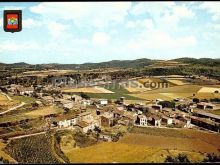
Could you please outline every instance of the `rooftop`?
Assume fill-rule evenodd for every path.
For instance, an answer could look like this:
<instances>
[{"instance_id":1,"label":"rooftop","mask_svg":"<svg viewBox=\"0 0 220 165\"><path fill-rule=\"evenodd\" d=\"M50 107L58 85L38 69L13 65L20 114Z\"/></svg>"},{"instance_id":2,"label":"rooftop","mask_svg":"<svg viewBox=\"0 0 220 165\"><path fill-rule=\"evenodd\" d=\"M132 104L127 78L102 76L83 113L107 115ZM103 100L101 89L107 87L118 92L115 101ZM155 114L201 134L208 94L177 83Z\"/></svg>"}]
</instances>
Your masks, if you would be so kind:
<instances>
[{"instance_id":1,"label":"rooftop","mask_svg":"<svg viewBox=\"0 0 220 165\"><path fill-rule=\"evenodd\" d=\"M216 114L209 113L202 111L197 111L194 113L201 115L209 117L216 119L219 119L220 121L220 116L218 115L214 115Z\"/></svg>"}]
</instances>

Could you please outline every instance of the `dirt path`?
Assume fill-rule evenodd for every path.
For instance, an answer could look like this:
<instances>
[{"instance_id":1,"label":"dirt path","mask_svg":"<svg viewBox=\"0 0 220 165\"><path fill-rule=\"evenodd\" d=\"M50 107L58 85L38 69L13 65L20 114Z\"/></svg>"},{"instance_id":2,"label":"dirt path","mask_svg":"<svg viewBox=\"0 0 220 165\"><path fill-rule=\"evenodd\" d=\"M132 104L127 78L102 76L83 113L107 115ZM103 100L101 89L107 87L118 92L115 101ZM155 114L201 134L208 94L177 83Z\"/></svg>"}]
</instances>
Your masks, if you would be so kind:
<instances>
[{"instance_id":1,"label":"dirt path","mask_svg":"<svg viewBox=\"0 0 220 165\"><path fill-rule=\"evenodd\" d=\"M0 113L0 115L2 115L14 110L15 110L25 105L27 103L22 102L21 104L15 107L13 107L7 110Z\"/></svg>"},{"instance_id":2,"label":"dirt path","mask_svg":"<svg viewBox=\"0 0 220 165\"><path fill-rule=\"evenodd\" d=\"M11 101L12 100L11 97L6 94L2 92L0 93L8 98L7 99Z\"/></svg>"},{"instance_id":3,"label":"dirt path","mask_svg":"<svg viewBox=\"0 0 220 165\"><path fill-rule=\"evenodd\" d=\"M27 137L38 135L47 133L45 132L47 131L43 131L41 132L35 133L24 135L22 135L10 138L8 139L17 139Z\"/></svg>"}]
</instances>

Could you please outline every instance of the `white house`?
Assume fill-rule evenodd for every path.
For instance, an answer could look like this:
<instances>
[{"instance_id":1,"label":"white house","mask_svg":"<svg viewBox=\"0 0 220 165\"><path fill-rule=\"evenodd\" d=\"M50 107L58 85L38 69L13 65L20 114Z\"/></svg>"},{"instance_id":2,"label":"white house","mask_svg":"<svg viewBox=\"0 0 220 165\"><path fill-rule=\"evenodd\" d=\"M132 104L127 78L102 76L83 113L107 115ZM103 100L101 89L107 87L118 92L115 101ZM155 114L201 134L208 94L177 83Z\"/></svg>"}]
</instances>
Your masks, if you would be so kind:
<instances>
[{"instance_id":1,"label":"white house","mask_svg":"<svg viewBox=\"0 0 220 165\"><path fill-rule=\"evenodd\" d=\"M59 128L65 128L76 125L77 123L77 118L74 116L63 116L59 118L58 117L58 121L57 124Z\"/></svg>"},{"instance_id":2,"label":"white house","mask_svg":"<svg viewBox=\"0 0 220 165\"><path fill-rule=\"evenodd\" d=\"M108 104L108 100L106 99L99 99L99 104L103 105L107 105Z\"/></svg>"},{"instance_id":3,"label":"white house","mask_svg":"<svg viewBox=\"0 0 220 165\"><path fill-rule=\"evenodd\" d=\"M17 88L16 89L16 93L20 95L26 95L24 94L28 95L32 94L34 92L34 88L32 87L19 87Z\"/></svg>"},{"instance_id":4,"label":"white house","mask_svg":"<svg viewBox=\"0 0 220 165\"><path fill-rule=\"evenodd\" d=\"M141 126L147 126L147 117L144 115L138 115L137 118L137 123Z\"/></svg>"}]
</instances>

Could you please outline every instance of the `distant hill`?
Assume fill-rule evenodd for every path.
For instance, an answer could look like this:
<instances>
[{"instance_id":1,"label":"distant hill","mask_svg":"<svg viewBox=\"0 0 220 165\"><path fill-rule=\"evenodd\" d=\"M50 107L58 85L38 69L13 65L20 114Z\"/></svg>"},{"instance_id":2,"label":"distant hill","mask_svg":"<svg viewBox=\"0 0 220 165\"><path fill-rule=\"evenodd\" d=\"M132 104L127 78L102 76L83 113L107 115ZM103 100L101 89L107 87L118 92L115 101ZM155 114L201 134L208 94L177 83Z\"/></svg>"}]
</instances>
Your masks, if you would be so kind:
<instances>
[{"instance_id":1,"label":"distant hill","mask_svg":"<svg viewBox=\"0 0 220 165\"><path fill-rule=\"evenodd\" d=\"M174 59L174 61L182 62L183 63L187 63L200 65L209 66L220 66L220 59L203 58L198 59L192 58L177 58L179 59Z\"/></svg>"},{"instance_id":2,"label":"distant hill","mask_svg":"<svg viewBox=\"0 0 220 165\"><path fill-rule=\"evenodd\" d=\"M139 69L153 64L157 65L157 61L162 61L164 60L154 60L143 58L142 59L130 60L114 60L106 62L94 63L74 64L59 64L55 63L47 64L39 64L33 65L22 62L20 63L8 64L0 63L0 69L6 68L26 68L39 70L44 69L78 69L82 70L87 69L109 68L134 68ZM197 65L212 66L220 66L220 59L202 58L198 59L192 58L177 58L179 59L167 60L170 61L175 61L181 63L185 63Z\"/></svg>"}]
</instances>

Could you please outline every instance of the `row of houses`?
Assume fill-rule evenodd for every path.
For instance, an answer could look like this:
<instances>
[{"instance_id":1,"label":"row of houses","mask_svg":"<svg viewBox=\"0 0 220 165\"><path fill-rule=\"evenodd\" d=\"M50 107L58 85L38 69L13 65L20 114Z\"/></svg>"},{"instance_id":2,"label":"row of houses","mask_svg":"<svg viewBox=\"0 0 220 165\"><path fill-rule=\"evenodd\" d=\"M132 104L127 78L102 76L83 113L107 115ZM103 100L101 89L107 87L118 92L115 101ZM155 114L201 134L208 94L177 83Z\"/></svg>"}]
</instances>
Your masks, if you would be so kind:
<instances>
[{"instance_id":1,"label":"row of houses","mask_svg":"<svg viewBox=\"0 0 220 165\"><path fill-rule=\"evenodd\" d=\"M90 130L94 130L96 128L94 127L99 127L101 126L100 122L100 118L93 116L91 112L85 112L83 113L71 115L60 116L55 119L53 121L58 128L71 128L78 129L83 132L86 133Z\"/></svg>"}]
</instances>

